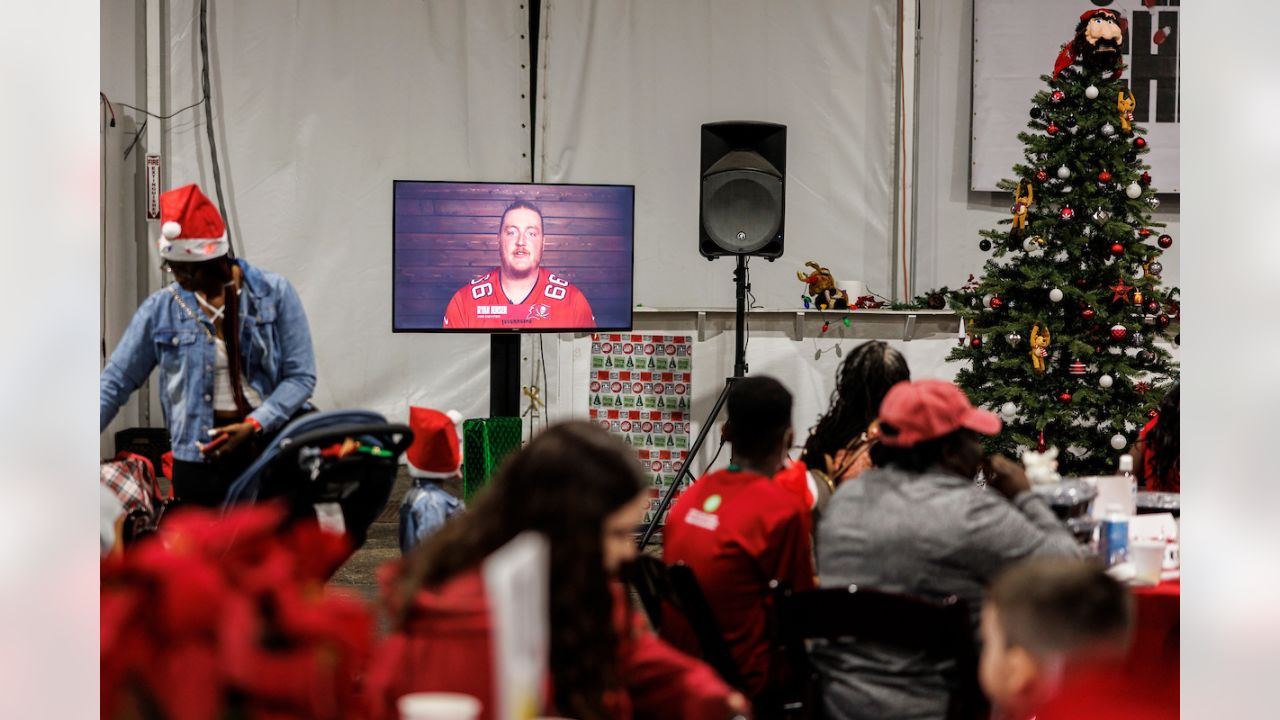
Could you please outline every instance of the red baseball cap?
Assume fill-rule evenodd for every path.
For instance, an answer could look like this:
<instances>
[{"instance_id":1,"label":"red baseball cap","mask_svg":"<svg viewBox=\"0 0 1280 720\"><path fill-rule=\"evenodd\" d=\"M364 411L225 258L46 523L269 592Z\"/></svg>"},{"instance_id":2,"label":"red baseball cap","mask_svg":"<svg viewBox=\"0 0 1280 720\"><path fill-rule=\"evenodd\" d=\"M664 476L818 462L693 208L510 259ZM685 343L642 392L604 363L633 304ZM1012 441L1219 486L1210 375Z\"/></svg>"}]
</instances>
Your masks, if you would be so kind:
<instances>
[{"instance_id":1,"label":"red baseball cap","mask_svg":"<svg viewBox=\"0 0 1280 720\"><path fill-rule=\"evenodd\" d=\"M891 447L908 448L922 442L939 438L962 428L966 428L987 435L993 435L1001 431L1002 423L997 414L974 407L961 389L951 382L933 379L903 381L893 386L883 399L880 410L881 432L880 442Z\"/></svg>"}]
</instances>

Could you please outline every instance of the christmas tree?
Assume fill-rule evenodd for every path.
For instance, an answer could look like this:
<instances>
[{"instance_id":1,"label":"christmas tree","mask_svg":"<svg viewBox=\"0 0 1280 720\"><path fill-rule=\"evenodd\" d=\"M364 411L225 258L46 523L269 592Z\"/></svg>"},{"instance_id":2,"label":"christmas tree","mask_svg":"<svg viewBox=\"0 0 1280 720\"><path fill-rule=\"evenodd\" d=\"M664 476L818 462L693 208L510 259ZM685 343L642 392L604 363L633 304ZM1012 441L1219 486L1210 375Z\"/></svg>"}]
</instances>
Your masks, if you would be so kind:
<instances>
[{"instance_id":1,"label":"christmas tree","mask_svg":"<svg viewBox=\"0 0 1280 720\"><path fill-rule=\"evenodd\" d=\"M988 441L988 450L1014 455L1022 448L1060 447L1063 472L1086 474L1114 471L1119 454L1129 448L1178 374L1169 352L1156 342L1158 334L1177 339L1179 310L1178 289L1161 287L1159 257L1174 241L1150 217L1158 202L1143 156L1148 150L1143 128L1132 124L1133 97L1121 77L1119 50L1122 34L1119 15L1103 8L1083 14L1074 39L1064 47L1052 76L1041 76L1047 87L1033 96L1028 132L1019 133L1027 161L1013 168L1016 177L1000 184L1015 196L1007 229L982 231L981 249L993 251L979 282L953 297L967 334L948 359L970 363L956 377L973 402L1001 413L1005 431Z\"/></svg>"}]
</instances>

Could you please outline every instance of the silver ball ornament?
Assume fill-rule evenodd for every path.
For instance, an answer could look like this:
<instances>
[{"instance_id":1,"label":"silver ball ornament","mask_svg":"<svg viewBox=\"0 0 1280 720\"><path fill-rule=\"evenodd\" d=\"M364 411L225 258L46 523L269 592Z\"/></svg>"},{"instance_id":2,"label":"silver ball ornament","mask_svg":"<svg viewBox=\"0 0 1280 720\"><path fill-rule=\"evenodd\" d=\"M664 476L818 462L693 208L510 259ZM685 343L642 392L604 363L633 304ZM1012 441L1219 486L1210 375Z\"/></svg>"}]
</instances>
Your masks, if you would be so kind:
<instances>
[{"instance_id":1,"label":"silver ball ornament","mask_svg":"<svg viewBox=\"0 0 1280 720\"><path fill-rule=\"evenodd\" d=\"M1136 199L1142 195L1142 187L1137 182L1131 182L1125 189L1126 196L1131 199Z\"/></svg>"},{"instance_id":2,"label":"silver ball ornament","mask_svg":"<svg viewBox=\"0 0 1280 720\"><path fill-rule=\"evenodd\" d=\"M1011 346L1016 347L1022 342L1022 337L1019 333L1011 333L1006 336L1006 342Z\"/></svg>"},{"instance_id":3,"label":"silver ball ornament","mask_svg":"<svg viewBox=\"0 0 1280 720\"><path fill-rule=\"evenodd\" d=\"M1160 200L1155 196L1153 195L1147 199L1148 204L1153 210L1159 208L1160 204Z\"/></svg>"},{"instance_id":4,"label":"silver ball ornament","mask_svg":"<svg viewBox=\"0 0 1280 720\"><path fill-rule=\"evenodd\" d=\"M1016 404L1010 401L1003 404L1000 410L1000 414L1006 419L1013 419L1017 413L1017 409Z\"/></svg>"},{"instance_id":5,"label":"silver ball ornament","mask_svg":"<svg viewBox=\"0 0 1280 720\"><path fill-rule=\"evenodd\" d=\"M1163 267L1161 263L1157 261L1149 263L1148 272L1150 275L1157 276L1161 274L1163 270Z\"/></svg>"},{"instance_id":6,"label":"silver ball ornament","mask_svg":"<svg viewBox=\"0 0 1280 720\"><path fill-rule=\"evenodd\" d=\"M1071 171L1064 164L1057 169L1056 173L1058 178L1063 180L1068 179L1071 175Z\"/></svg>"},{"instance_id":7,"label":"silver ball ornament","mask_svg":"<svg viewBox=\"0 0 1280 720\"><path fill-rule=\"evenodd\" d=\"M1117 433L1110 438L1110 443L1114 450L1123 450L1127 445L1127 439L1123 434Z\"/></svg>"},{"instance_id":8,"label":"silver ball ornament","mask_svg":"<svg viewBox=\"0 0 1280 720\"><path fill-rule=\"evenodd\" d=\"M1100 129L1101 134L1105 137L1109 137L1115 134L1115 128L1109 123L1105 123Z\"/></svg>"},{"instance_id":9,"label":"silver ball ornament","mask_svg":"<svg viewBox=\"0 0 1280 720\"><path fill-rule=\"evenodd\" d=\"M1052 288L1049 293L1049 298L1051 301L1056 303L1062 301L1064 295L1062 290L1058 288Z\"/></svg>"},{"instance_id":10,"label":"silver ball ornament","mask_svg":"<svg viewBox=\"0 0 1280 720\"><path fill-rule=\"evenodd\" d=\"M1084 93L1087 98L1092 100L1097 98L1099 94L1099 90L1096 86L1090 85L1085 89Z\"/></svg>"},{"instance_id":11,"label":"silver ball ornament","mask_svg":"<svg viewBox=\"0 0 1280 720\"><path fill-rule=\"evenodd\" d=\"M1099 384L1103 389L1112 387L1113 383L1113 379L1110 375L1104 374L1099 379Z\"/></svg>"}]
</instances>

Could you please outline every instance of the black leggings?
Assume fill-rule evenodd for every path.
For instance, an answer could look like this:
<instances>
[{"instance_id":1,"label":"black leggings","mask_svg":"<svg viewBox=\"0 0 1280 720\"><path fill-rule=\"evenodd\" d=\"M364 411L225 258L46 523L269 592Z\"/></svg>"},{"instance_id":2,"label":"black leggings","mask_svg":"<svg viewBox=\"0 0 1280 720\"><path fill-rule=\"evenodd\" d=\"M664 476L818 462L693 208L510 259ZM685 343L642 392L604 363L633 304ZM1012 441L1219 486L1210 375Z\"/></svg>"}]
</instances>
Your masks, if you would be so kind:
<instances>
[{"instance_id":1,"label":"black leggings","mask_svg":"<svg viewBox=\"0 0 1280 720\"><path fill-rule=\"evenodd\" d=\"M203 462L173 460L173 486L175 498L185 505L220 508L231 485L256 458L253 448L255 444L251 438L235 450L216 459Z\"/></svg>"}]
</instances>

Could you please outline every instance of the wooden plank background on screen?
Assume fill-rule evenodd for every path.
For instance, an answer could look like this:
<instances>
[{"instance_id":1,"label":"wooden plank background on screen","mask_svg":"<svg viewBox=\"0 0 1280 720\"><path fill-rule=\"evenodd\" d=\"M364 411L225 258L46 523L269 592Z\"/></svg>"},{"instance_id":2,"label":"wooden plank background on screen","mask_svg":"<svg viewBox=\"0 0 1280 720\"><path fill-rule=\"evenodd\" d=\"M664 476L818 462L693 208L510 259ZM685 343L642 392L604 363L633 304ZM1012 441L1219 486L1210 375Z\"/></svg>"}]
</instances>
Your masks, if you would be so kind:
<instances>
[{"instance_id":1,"label":"wooden plank background on screen","mask_svg":"<svg viewBox=\"0 0 1280 720\"><path fill-rule=\"evenodd\" d=\"M632 298L632 209L630 187L429 183L397 182L395 192L394 282L395 328L402 329L440 328L445 306L456 290L499 264L497 235L503 211L515 199L529 200L539 207L543 215L544 243L542 265L570 282L585 294L601 327L627 326Z\"/></svg>"}]
</instances>

